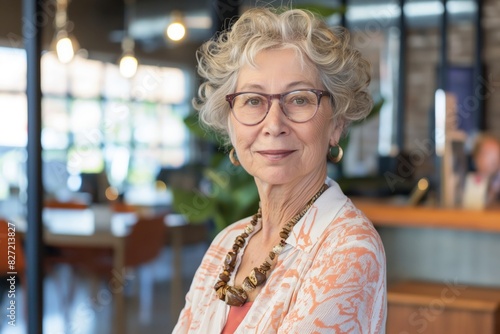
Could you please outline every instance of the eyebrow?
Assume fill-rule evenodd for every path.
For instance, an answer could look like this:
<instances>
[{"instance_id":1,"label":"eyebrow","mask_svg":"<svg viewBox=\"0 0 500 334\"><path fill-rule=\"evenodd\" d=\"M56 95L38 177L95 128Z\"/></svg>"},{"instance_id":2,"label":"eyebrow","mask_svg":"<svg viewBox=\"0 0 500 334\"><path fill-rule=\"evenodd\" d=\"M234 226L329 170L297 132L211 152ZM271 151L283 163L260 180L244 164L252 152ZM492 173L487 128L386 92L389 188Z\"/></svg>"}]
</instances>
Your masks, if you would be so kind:
<instances>
[{"instance_id":1,"label":"eyebrow","mask_svg":"<svg viewBox=\"0 0 500 334\"><path fill-rule=\"evenodd\" d=\"M310 89L311 88L316 88L310 82L304 81L295 81L286 85L286 91L295 89L300 88ZM253 90L260 91L264 91L264 87L262 85L258 84L254 84L250 83L251 84L246 84L241 87L242 88L237 91L249 91Z\"/></svg>"}]
</instances>

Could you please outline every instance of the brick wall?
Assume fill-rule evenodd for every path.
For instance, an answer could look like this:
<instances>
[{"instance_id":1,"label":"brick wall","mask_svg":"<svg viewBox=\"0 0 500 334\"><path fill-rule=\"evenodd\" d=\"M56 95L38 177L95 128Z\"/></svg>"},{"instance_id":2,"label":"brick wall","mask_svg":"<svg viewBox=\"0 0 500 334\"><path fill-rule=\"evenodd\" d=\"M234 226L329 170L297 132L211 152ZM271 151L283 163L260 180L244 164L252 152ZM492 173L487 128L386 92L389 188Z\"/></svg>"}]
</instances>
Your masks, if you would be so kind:
<instances>
[{"instance_id":1,"label":"brick wall","mask_svg":"<svg viewBox=\"0 0 500 334\"><path fill-rule=\"evenodd\" d=\"M500 138L500 19L500 2L496 0L486 0L483 7L484 19L482 23L485 31L485 35L484 39L485 45L485 53L484 60L486 67L485 75L488 81L488 97L485 104L486 114L486 123L488 130Z\"/></svg>"}]
</instances>

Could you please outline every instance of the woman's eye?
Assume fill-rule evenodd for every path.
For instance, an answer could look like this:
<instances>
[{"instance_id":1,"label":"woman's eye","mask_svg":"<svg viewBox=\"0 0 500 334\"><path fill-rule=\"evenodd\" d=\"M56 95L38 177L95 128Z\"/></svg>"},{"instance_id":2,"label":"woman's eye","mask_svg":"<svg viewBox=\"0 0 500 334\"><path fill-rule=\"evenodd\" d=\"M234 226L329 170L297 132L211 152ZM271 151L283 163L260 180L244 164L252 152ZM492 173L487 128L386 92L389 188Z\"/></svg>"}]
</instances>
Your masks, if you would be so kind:
<instances>
[{"instance_id":1,"label":"woman's eye","mask_svg":"<svg viewBox=\"0 0 500 334\"><path fill-rule=\"evenodd\" d=\"M248 103L252 105L257 105L261 102L260 101L259 99L252 98L254 99L250 99Z\"/></svg>"},{"instance_id":2,"label":"woman's eye","mask_svg":"<svg viewBox=\"0 0 500 334\"><path fill-rule=\"evenodd\" d=\"M307 103L306 99L305 99L301 97L296 97L298 98L294 98L292 102L293 103L299 105Z\"/></svg>"},{"instance_id":3,"label":"woman's eye","mask_svg":"<svg viewBox=\"0 0 500 334\"><path fill-rule=\"evenodd\" d=\"M252 106L258 106L262 104L262 102L260 98L256 97L249 97L246 102L247 105Z\"/></svg>"}]
</instances>

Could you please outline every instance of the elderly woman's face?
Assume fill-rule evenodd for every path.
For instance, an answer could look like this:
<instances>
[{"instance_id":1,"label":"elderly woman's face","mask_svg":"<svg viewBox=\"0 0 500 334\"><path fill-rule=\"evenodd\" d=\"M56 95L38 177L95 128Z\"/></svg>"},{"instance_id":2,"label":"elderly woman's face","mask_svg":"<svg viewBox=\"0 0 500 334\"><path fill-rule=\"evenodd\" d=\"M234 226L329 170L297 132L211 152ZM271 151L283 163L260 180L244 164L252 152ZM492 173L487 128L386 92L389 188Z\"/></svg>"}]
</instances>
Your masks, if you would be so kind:
<instances>
[{"instance_id":1,"label":"elderly woman's face","mask_svg":"<svg viewBox=\"0 0 500 334\"><path fill-rule=\"evenodd\" d=\"M231 141L236 151L238 159L247 172L263 182L271 184L283 184L297 182L302 180L311 181L326 175L326 156L329 144L337 145L341 130L336 127L331 118L333 111L328 97L322 97L318 110L314 117L305 123L295 123L288 119L280 108L278 99L274 99L266 118L259 124L250 126L242 124L236 119L232 113L229 119L229 132ZM312 65L302 66L299 56L291 49L261 51L256 58L256 68L246 64L240 71L237 83L236 92L254 92L270 94L275 94L287 92L299 89L314 89L325 90L319 79L317 71Z\"/></svg>"}]
</instances>

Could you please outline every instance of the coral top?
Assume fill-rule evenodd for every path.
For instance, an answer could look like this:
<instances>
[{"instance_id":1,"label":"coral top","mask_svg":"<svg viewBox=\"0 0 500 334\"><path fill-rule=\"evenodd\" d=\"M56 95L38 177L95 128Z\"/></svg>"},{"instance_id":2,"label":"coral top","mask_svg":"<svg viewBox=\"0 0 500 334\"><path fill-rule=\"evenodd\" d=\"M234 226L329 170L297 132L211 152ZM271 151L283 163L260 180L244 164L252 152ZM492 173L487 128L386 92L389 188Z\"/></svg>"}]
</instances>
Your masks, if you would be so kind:
<instances>
[{"instance_id":1,"label":"coral top","mask_svg":"<svg viewBox=\"0 0 500 334\"><path fill-rule=\"evenodd\" d=\"M230 309L225 326L221 334L233 334L244 318L248 312L253 303L254 302L246 302L245 304L240 307L230 307Z\"/></svg>"},{"instance_id":2,"label":"coral top","mask_svg":"<svg viewBox=\"0 0 500 334\"><path fill-rule=\"evenodd\" d=\"M387 309L386 290L386 266L384 249L379 236L371 223L342 192L335 181L327 179L329 187L294 227L283 250L279 255L275 268L270 272L267 280L245 316L234 332L235 334L300 333L361 333L365 334L384 333ZM226 254L231 248L236 236L240 234L252 218L246 218L229 226L216 237L207 251L196 273L186 299L185 304L173 333L221 333L229 319L228 314L231 307L219 300L213 288L218 279ZM242 256L238 256L235 269L229 282L232 285Z\"/></svg>"}]
</instances>

